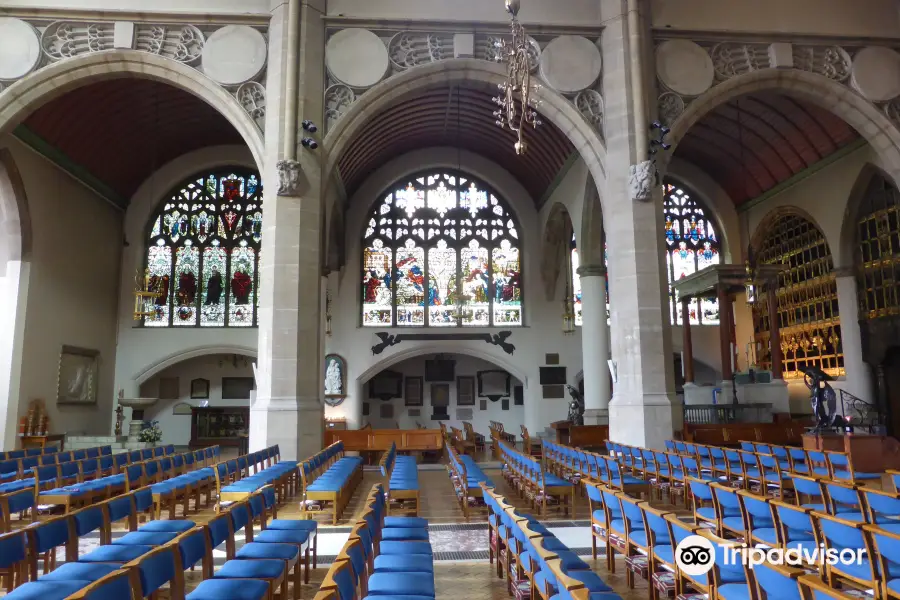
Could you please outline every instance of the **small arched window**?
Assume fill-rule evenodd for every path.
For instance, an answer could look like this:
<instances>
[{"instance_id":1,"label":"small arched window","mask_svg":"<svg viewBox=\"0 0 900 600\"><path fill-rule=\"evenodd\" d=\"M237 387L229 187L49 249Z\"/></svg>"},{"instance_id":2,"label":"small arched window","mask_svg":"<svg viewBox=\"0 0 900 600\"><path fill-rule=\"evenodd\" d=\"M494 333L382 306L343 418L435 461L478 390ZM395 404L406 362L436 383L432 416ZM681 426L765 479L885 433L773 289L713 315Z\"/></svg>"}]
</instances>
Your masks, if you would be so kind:
<instances>
[{"instance_id":1,"label":"small arched window","mask_svg":"<svg viewBox=\"0 0 900 600\"><path fill-rule=\"evenodd\" d=\"M664 210L665 224L665 244L671 323L677 325L682 323L681 307L674 286L675 281L721 261L721 247L712 221L693 193L689 189L673 180L666 180L665 185ZM705 299L698 304L697 299L692 299L689 306L690 314L690 324L695 325L714 325L719 323L719 308L717 299Z\"/></svg>"},{"instance_id":2,"label":"small arched window","mask_svg":"<svg viewBox=\"0 0 900 600\"><path fill-rule=\"evenodd\" d=\"M755 250L758 265L779 264L786 268L779 275L776 293L778 321L785 379L802 377L804 370L815 366L834 377L844 375L836 281L830 249L823 234L814 223L797 214L782 214L763 224L764 234ZM757 346L757 363L771 369L769 316L766 285L759 285L758 301L754 305L754 327Z\"/></svg>"},{"instance_id":3,"label":"small arched window","mask_svg":"<svg viewBox=\"0 0 900 600\"><path fill-rule=\"evenodd\" d=\"M408 327L497 326L517 326L523 324L523 295L521 259L517 225L508 205L485 184L466 174L443 170L417 174L394 184L375 205L367 222L362 247L362 325L369 327L403 326Z\"/></svg>"},{"instance_id":4,"label":"small arched window","mask_svg":"<svg viewBox=\"0 0 900 600\"><path fill-rule=\"evenodd\" d=\"M179 327L202 326L249 327L257 325L259 255L262 230L262 184L258 172L237 168L224 168L197 174L170 191L149 224L146 261L151 285L161 294L155 301L155 314L144 318L144 325L152 327Z\"/></svg>"}]
</instances>

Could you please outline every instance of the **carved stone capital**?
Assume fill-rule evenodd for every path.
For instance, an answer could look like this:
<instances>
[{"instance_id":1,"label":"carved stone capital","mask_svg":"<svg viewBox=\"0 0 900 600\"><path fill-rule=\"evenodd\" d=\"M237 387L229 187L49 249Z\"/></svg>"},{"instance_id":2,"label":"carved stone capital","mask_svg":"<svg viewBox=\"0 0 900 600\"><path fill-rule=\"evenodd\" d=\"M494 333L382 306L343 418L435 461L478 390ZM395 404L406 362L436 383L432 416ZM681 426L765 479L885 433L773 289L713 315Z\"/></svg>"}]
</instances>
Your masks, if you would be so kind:
<instances>
[{"instance_id":1,"label":"carved stone capital","mask_svg":"<svg viewBox=\"0 0 900 600\"><path fill-rule=\"evenodd\" d=\"M577 270L577 274L582 278L590 277L595 276L607 276L607 268L603 265L581 265Z\"/></svg>"},{"instance_id":2,"label":"carved stone capital","mask_svg":"<svg viewBox=\"0 0 900 600\"><path fill-rule=\"evenodd\" d=\"M299 192L301 167L299 162L295 160L281 160L277 162L278 178L278 183L277 194L283 196L296 196Z\"/></svg>"},{"instance_id":3,"label":"carved stone capital","mask_svg":"<svg viewBox=\"0 0 900 600\"><path fill-rule=\"evenodd\" d=\"M646 201L652 199L652 189L655 184L656 176L655 166L652 161L647 160L635 165L631 165L629 171L629 195L634 200Z\"/></svg>"}]
</instances>

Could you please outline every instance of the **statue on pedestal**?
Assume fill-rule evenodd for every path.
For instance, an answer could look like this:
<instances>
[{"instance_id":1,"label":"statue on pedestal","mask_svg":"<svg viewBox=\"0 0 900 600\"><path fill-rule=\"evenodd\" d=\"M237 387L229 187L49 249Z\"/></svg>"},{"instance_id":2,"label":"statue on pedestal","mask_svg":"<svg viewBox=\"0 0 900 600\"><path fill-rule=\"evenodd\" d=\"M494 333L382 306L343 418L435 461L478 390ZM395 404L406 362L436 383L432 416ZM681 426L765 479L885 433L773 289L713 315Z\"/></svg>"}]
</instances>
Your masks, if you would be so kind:
<instances>
[{"instance_id":1,"label":"statue on pedestal","mask_svg":"<svg viewBox=\"0 0 900 600\"><path fill-rule=\"evenodd\" d=\"M819 432L831 426L834 420L836 409L836 394L834 390L827 382L833 380L829 375L817 367L810 367L804 371L804 382L810 390L810 398L816 421L815 432Z\"/></svg>"},{"instance_id":2,"label":"statue on pedestal","mask_svg":"<svg viewBox=\"0 0 900 600\"><path fill-rule=\"evenodd\" d=\"M566 385L567 388L572 400L569 405L568 420L573 426L580 426L584 425L584 420L585 404L582 394L573 385Z\"/></svg>"},{"instance_id":3,"label":"statue on pedestal","mask_svg":"<svg viewBox=\"0 0 900 600\"><path fill-rule=\"evenodd\" d=\"M115 426L114 435L118 437L122 435L122 428L124 420L124 408L119 404L116 409L116 422Z\"/></svg>"}]
</instances>

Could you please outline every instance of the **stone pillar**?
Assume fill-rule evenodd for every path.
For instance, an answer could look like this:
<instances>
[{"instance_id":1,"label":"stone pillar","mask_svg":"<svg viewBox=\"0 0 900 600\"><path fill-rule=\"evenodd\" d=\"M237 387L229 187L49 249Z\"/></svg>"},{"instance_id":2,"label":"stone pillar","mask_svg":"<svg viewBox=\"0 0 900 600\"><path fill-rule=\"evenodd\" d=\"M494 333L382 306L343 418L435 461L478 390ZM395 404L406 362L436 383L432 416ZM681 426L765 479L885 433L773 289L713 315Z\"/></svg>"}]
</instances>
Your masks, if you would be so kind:
<instances>
[{"instance_id":1,"label":"stone pillar","mask_svg":"<svg viewBox=\"0 0 900 600\"><path fill-rule=\"evenodd\" d=\"M859 307L856 276L850 270L839 270L836 279L839 310L841 322L841 344L844 357L845 379L844 388L850 393L868 402L873 402L877 399L873 395L873 381L870 367L863 359L861 335L859 323Z\"/></svg>"},{"instance_id":2,"label":"stone pillar","mask_svg":"<svg viewBox=\"0 0 900 600\"><path fill-rule=\"evenodd\" d=\"M662 205L662 191L646 153L650 125L635 117L647 111L636 110L636 106L650 106L652 93L635 95L631 74L632 58L640 62L641 38L647 39L648 25L636 11L627 11L620 0L601 0L602 17L607 24L601 37L601 50L603 54L604 128L607 152L604 167L606 182L601 191L604 226L607 235L611 304L611 351L616 370L613 396L609 406L610 436L616 442L660 449L673 434L673 419L681 417L681 405L675 406L673 356L663 251L664 229ZM651 53L644 52L646 59L639 70L649 80ZM630 18L639 18L640 23L632 23L638 35L628 36ZM648 90L654 86L639 86Z\"/></svg>"},{"instance_id":3,"label":"stone pillar","mask_svg":"<svg viewBox=\"0 0 900 600\"><path fill-rule=\"evenodd\" d=\"M717 290L720 315L720 325L719 329L720 337L720 357L722 364L722 380L730 383L733 375L732 363L733 359L733 352L732 333L733 329L732 308L731 298L726 289L723 285L719 285ZM729 397L727 402L731 402L731 397Z\"/></svg>"},{"instance_id":4,"label":"stone pillar","mask_svg":"<svg viewBox=\"0 0 900 600\"><path fill-rule=\"evenodd\" d=\"M288 1L273 0L269 34L267 86L266 146L264 172L265 191L261 265L257 377L257 399L251 407L250 424L250 449L255 450L279 443L282 459L301 460L321 449L323 428L321 351L322 321L320 264L322 197L321 164L319 158L296 144L298 124L301 119L311 119L321 127L324 72L321 58L324 54L325 34L323 20L324 0Z\"/></svg>"},{"instance_id":5,"label":"stone pillar","mask_svg":"<svg viewBox=\"0 0 900 600\"><path fill-rule=\"evenodd\" d=\"M581 278L583 314L582 335L585 410L584 421L586 425L609 424L610 379L610 373L607 361L609 360L609 328L606 311L606 269L602 266L587 265L579 267L578 272Z\"/></svg>"},{"instance_id":6,"label":"stone pillar","mask_svg":"<svg viewBox=\"0 0 900 600\"><path fill-rule=\"evenodd\" d=\"M772 362L772 376L773 380L783 380L783 355L781 345L777 302L776 283L774 280L767 288L767 305L770 329L770 354Z\"/></svg>"},{"instance_id":7,"label":"stone pillar","mask_svg":"<svg viewBox=\"0 0 900 600\"><path fill-rule=\"evenodd\" d=\"M690 298L682 298L681 301L683 344L683 353L682 364L684 368L684 384L693 384L694 380L694 369L691 332L689 303L690 305Z\"/></svg>"}]
</instances>

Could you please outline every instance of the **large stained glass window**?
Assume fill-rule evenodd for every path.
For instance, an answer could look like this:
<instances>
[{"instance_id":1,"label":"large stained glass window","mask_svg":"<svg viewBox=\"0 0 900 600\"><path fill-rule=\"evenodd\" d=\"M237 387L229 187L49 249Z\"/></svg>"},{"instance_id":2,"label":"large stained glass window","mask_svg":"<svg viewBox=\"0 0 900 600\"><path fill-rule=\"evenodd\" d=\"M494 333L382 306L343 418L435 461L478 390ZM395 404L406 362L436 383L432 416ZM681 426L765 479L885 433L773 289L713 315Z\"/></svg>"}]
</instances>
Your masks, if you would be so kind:
<instances>
[{"instance_id":1,"label":"large stained glass window","mask_svg":"<svg viewBox=\"0 0 900 600\"><path fill-rule=\"evenodd\" d=\"M399 326L403 327L516 326L523 324L522 260L515 220L507 205L483 183L465 174L447 171L417 174L392 186L372 210L363 241L362 274L362 325L374 327Z\"/></svg>"},{"instance_id":2,"label":"large stained glass window","mask_svg":"<svg viewBox=\"0 0 900 600\"><path fill-rule=\"evenodd\" d=\"M673 284L677 280L712 265L719 264L721 260L721 247L712 221L698 201L688 189L674 181L668 179L665 183L664 211L665 223L665 244L671 323L677 325L682 323L681 306ZM717 299L692 299L689 306L690 324L695 325L717 325L719 321L719 309Z\"/></svg>"},{"instance_id":3,"label":"large stained glass window","mask_svg":"<svg viewBox=\"0 0 900 600\"><path fill-rule=\"evenodd\" d=\"M160 292L154 314L144 318L144 325L150 327L187 327L208 326L251 327L257 325L256 314L258 303L258 272L262 226L262 185L258 173L244 169L231 168L201 173L191 178L171 192L151 220L147 251L147 263L152 285Z\"/></svg>"}]
</instances>

